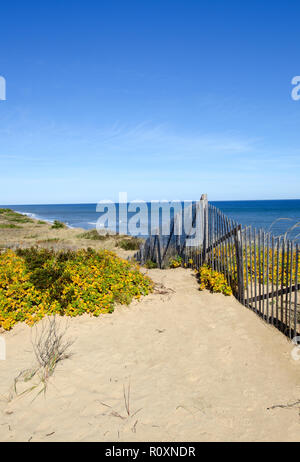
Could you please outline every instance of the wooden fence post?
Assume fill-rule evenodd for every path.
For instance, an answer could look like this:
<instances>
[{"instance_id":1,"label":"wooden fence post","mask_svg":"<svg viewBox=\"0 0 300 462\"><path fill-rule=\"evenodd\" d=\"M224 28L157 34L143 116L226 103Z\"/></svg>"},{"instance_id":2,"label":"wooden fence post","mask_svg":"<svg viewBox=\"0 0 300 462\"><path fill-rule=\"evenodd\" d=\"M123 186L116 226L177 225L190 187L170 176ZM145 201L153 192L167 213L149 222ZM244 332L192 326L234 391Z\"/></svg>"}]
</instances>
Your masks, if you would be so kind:
<instances>
[{"instance_id":1,"label":"wooden fence post","mask_svg":"<svg viewBox=\"0 0 300 462\"><path fill-rule=\"evenodd\" d=\"M207 194L202 194L201 197L200 201L202 202L203 216L204 223L203 224L203 229L204 233L203 240L203 256L202 260L205 264L206 263L207 257L207 251L209 239L208 238L208 201Z\"/></svg>"},{"instance_id":2,"label":"wooden fence post","mask_svg":"<svg viewBox=\"0 0 300 462\"><path fill-rule=\"evenodd\" d=\"M243 263L243 254L241 238L241 226L237 226L239 227L235 230L235 240L236 256L237 272L238 294L239 301L244 304L245 299L244 288L244 284Z\"/></svg>"}]
</instances>

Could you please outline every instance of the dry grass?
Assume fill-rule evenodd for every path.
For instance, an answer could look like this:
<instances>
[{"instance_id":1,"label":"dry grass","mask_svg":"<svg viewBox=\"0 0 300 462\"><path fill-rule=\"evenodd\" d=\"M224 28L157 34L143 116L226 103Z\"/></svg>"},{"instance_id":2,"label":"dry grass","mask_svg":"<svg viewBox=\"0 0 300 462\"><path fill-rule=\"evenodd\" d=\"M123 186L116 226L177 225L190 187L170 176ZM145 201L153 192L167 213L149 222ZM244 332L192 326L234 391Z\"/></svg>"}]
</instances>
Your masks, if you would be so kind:
<instances>
[{"instance_id":1,"label":"dry grass","mask_svg":"<svg viewBox=\"0 0 300 462\"><path fill-rule=\"evenodd\" d=\"M34 334L32 338L32 345L35 358L35 366L21 371L14 379L7 401L10 402L27 394L35 390L37 391L35 398L40 394L46 392L49 380L53 374L58 363L68 358L72 355L70 349L74 341L65 337L68 329L67 323L63 326L59 323L57 316L45 318L35 328Z\"/></svg>"},{"instance_id":2,"label":"dry grass","mask_svg":"<svg viewBox=\"0 0 300 462\"><path fill-rule=\"evenodd\" d=\"M43 323L41 321L40 326L36 327L35 336L32 342L33 349L38 365L46 371L47 376L51 376L53 373L57 364L61 361L70 357L70 348L75 341L64 339L69 326L62 327L57 320L56 316L46 318Z\"/></svg>"},{"instance_id":3,"label":"dry grass","mask_svg":"<svg viewBox=\"0 0 300 462\"><path fill-rule=\"evenodd\" d=\"M87 230L79 228L53 228L51 224L42 221L29 218L15 212L9 212L5 209L0 209L0 249L10 248L14 250L21 248L36 246L58 251L65 250L74 250L92 248L96 250L101 249L106 249L116 252L118 256L125 259L134 255L135 251L130 248L136 248L136 239L128 236L114 234L110 234L103 230L103 234L98 234L97 229ZM119 244L122 240L126 241L124 246Z\"/></svg>"}]
</instances>

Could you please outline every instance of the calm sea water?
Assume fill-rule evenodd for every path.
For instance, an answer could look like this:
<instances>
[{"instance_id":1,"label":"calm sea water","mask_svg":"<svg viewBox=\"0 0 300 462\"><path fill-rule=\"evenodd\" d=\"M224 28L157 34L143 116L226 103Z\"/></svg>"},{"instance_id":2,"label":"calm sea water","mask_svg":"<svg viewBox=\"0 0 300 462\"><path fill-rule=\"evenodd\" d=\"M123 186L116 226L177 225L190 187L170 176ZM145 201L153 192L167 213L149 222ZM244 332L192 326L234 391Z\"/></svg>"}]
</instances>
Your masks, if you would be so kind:
<instances>
[{"instance_id":1,"label":"calm sea water","mask_svg":"<svg viewBox=\"0 0 300 462\"><path fill-rule=\"evenodd\" d=\"M271 230L276 235L283 234L298 222L300 222L300 200L266 200L262 201L225 201L211 202L227 215L243 225L251 225L257 228L262 228L266 230ZM90 229L95 228L97 219L102 215L96 211L96 204L72 204L56 205L24 205L10 206L15 210L33 217L52 222L56 219L64 222L71 227L80 227L86 229ZM300 235L300 224L299 227L289 231L288 237L299 240ZM140 227L142 236L147 234L147 230L145 226L146 221L142 216Z\"/></svg>"}]
</instances>

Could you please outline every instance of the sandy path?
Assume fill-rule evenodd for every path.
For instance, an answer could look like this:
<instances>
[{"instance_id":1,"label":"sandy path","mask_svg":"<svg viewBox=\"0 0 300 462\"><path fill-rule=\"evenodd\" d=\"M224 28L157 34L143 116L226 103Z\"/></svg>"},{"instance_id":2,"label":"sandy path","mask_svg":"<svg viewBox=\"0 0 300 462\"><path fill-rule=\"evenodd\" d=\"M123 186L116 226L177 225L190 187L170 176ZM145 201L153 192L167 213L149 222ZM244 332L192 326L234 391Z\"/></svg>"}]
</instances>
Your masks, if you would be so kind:
<instances>
[{"instance_id":1,"label":"sandy path","mask_svg":"<svg viewBox=\"0 0 300 462\"><path fill-rule=\"evenodd\" d=\"M167 294L154 294L125 308L119 308L112 314L97 319L86 316L70 320L69 335L77 339L73 347L74 356L58 365L45 397L41 395L32 402L34 393L10 403L0 402L0 439L5 441L79 441L235 441L300 440L300 420L298 408L266 410L273 405L291 403L300 399L300 361L294 361L290 354L292 347L285 337L242 306L233 298L198 291L197 282L190 271L179 268L175 270L152 270L148 272L155 281L175 291ZM14 376L22 369L31 366L33 359L30 341L30 328L20 325L5 336L7 341L7 361L1 361L0 393L6 394ZM123 385L126 389L130 381L130 417L127 416L124 404Z\"/></svg>"}]
</instances>

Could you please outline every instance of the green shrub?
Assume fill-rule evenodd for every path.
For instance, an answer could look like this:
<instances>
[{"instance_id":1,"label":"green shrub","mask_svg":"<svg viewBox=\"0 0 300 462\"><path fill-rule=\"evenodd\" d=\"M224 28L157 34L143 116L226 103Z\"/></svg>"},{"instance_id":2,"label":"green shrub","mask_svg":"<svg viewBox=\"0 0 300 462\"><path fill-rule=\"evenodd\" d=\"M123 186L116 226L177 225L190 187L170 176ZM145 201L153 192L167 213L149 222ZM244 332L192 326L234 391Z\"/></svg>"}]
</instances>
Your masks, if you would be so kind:
<instances>
[{"instance_id":1,"label":"green shrub","mask_svg":"<svg viewBox=\"0 0 300 462\"><path fill-rule=\"evenodd\" d=\"M10 216L12 217L7 216L10 222L25 223L31 223L34 221L30 218L25 216L19 215L21 216Z\"/></svg>"},{"instance_id":2,"label":"green shrub","mask_svg":"<svg viewBox=\"0 0 300 462\"><path fill-rule=\"evenodd\" d=\"M20 226L18 226L14 224L0 224L0 229L8 229L23 228Z\"/></svg>"},{"instance_id":3,"label":"green shrub","mask_svg":"<svg viewBox=\"0 0 300 462\"><path fill-rule=\"evenodd\" d=\"M170 268L176 268L181 266L182 264L182 257L181 257L177 255L176 257L172 258L169 260L169 264Z\"/></svg>"},{"instance_id":4,"label":"green shrub","mask_svg":"<svg viewBox=\"0 0 300 462\"><path fill-rule=\"evenodd\" d=\"M55 238L47 238L49 239L39 240L37 242L38 244L49 243L54 242L58 242L62 240L63 239Z\"/></svg>"},{"instance_id":5,"label":"green shrub","mask_svg":"<svg viewBox=\"0 0 300 462\"><path fill-rule=\"evenodd\" d=\"M57 220L54 220L54 222L52 226L50 227L53 229L58 229L65 228L65 224Z\"/></svg>"},{"instance_id":6,"label":"green shrub","mask_svg":"<svg viewBox=\"0 0 300 462\"><path fill-rule=\"evenodd\" d=\"M33 248L29 249L20 249L15 252L8 250L0 254L0 327L8 330L19 321L26 321L30 326L47 315L57 314L71 316L77 316L86 313L96 316L114 311L115 303L130 303L133 297L139 299L142 295L146 295L153 291L153 284L151 280L139 271L139 266L118 257L112 252L104 250L97 252L91 249L77 251L57 252L45 249Z\"/></svg>"},{"instance_id":7,"label":"green shrub","mask_svg":"<svg viewBox=\"0 0 300 462\"><path fill-rule=\"evenodd\" d=\"M149 269L153 269L158 267L157 263L156 263L151 260L147 260L144 266Z\"/></svg>"},{"instance_id":8,"label":"green shrub","mask_svg":"<svg viewBox=\"0 0 300 462\"><path fill-rule=\"evenodd\" d=\"M5 218L11 222L28 223L33 222L33 220L27 216L16 212L10 209L0 209L0 212Z\"/></svg>"},{"instance_id":9,"label":"green shrub","mask_svg":"<svg viewBox=\"0 0 300 462\"><path fill-rule=\"evenodd\" d=\"M125 250L139 250L142 242L140 239L134 237L132 238L124 238L117 242L117 247L120 247Z\"/></svg>"},{"instance_id":10,"label":"green shrub","mask_svg":"<svg viewBox=\"0 0 300 462\"><path fill-rule=\"evenodd\" d=\"M54 254L52 250L44 249L38 249L35 247L30 247L32 248L27 248L17 249L15 253L18 257L22 257L25 261L27 269L30 271L34 271L34 270L42 267L49 259L53 258Z\"/></svg>"},{"instance_id":11,"label":"green shrub","mask_svg":"<svg viewBox=\"0 0 300 462\"><path fill-rule=\"evenodd\" d=\"M109 238L109 235L107 234L105 235L99 234L97 230L95 229L93 229L86 232L82 233L77 236L78 238L94 240L105 240Z\"/></svg>"},{"instance_id":12,"label":"green shrub","mask_svg":"<svg viewBox=\"0 0 300 462\"><path fill-rule=\"evenodd\" d=\"M11 209L7 208L0 208L0 214L3 214L9 212L13 212Z\"/></svg>"},{"instance_id":13,"label":"green shrub","mask_svg":"<svg viewBox=\"0 0 300 462\"><path fill-rule=\"evenodd\" d=\"M224 274L211 269L205 265L200 267L198 275L200 284L200 290L207 289L214 293L221 293L228 296L232 294L232 290L225 278Z\"/></svg>"}]
</instances>

